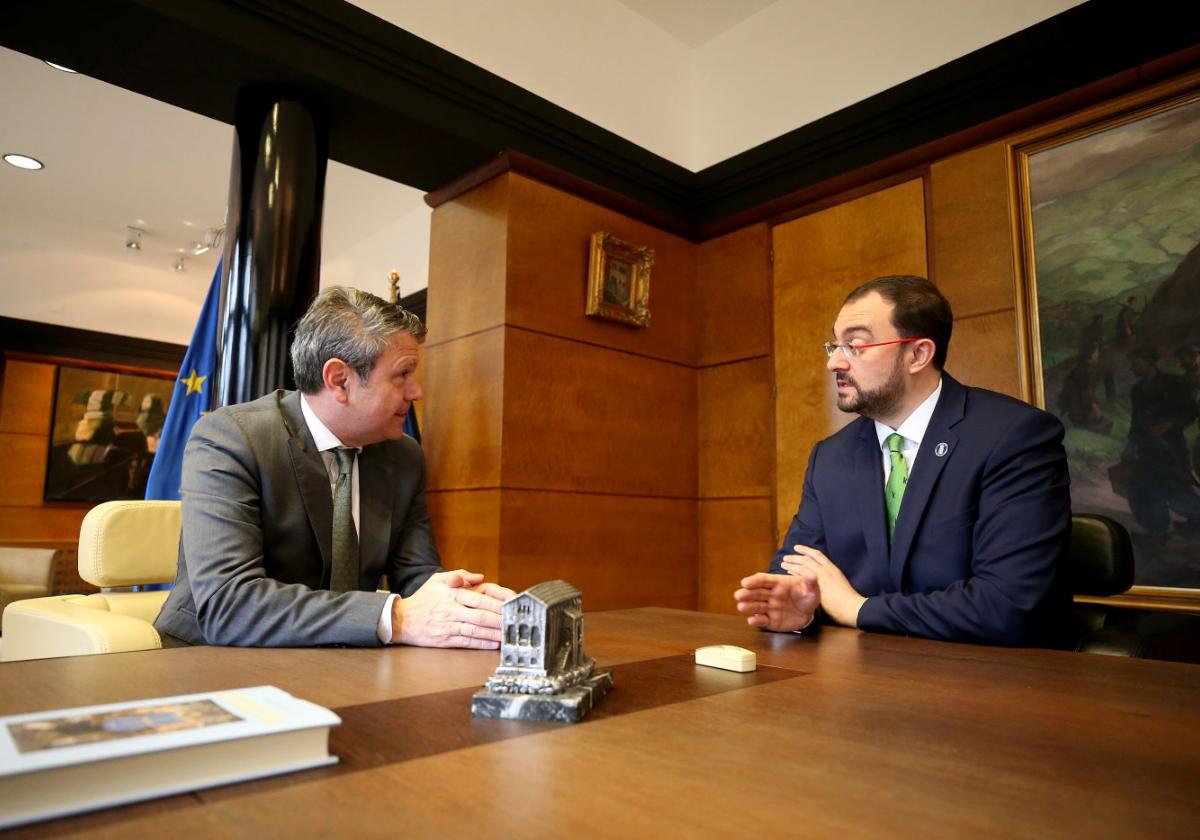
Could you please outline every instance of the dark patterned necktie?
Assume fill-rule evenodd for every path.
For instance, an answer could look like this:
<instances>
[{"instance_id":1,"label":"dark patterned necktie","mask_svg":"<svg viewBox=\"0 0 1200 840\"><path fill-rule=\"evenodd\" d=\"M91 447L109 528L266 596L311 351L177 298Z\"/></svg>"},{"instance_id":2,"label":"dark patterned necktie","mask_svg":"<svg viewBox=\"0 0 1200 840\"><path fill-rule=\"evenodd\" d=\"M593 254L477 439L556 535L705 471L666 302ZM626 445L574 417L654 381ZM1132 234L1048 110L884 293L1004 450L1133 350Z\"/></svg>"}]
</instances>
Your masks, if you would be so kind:
<instances>
[{"instance_id":1,"label":"dark patterned necktie","mask_svg":"<svg viewBox=\"0 0 1200 840\"><path fill-rule=\"evenodd\" d=\"M333 511L331 591L357 591L359 578L359 541L353 518L352 473L356 450L342 447L335 450L338 461L339 471L334 493Z\"/></svg>"}]
</instances>

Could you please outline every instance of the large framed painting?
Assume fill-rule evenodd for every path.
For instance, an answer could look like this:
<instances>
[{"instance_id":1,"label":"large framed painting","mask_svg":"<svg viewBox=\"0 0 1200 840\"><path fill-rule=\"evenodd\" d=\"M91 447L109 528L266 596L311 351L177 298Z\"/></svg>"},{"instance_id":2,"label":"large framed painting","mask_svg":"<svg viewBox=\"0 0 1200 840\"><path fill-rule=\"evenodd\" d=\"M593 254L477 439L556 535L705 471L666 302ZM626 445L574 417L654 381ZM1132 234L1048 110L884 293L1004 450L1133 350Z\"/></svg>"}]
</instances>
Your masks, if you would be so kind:
<instances>
[{"instance_id":1,"label":"large framed painting","mask_svg":"<svg viewBox=\"0 0 1200 840\"><path fill-rule=\"evenodd\" d=\"M1107 514L1125 525L1134 540L1136 576L1127 600L1150 604L1162 598L1200 608L1200 175L1200 90L1015 148L1024 257L1023 299L1030 358L1030 396L1064 421L1075 511Z\"/></svg>"},{"instance_id":2,"label":"large framed painting","mask_svg":"<svg viewBox=\"0 0 1200 840\"><path fill-rule=\"evenodd\" d=\"M98 501L142 498L176 380L172 373L132 372L110 368L61 365L57 369L51 435L44 493L46 501Z\"/></svg>"}]
</instances>

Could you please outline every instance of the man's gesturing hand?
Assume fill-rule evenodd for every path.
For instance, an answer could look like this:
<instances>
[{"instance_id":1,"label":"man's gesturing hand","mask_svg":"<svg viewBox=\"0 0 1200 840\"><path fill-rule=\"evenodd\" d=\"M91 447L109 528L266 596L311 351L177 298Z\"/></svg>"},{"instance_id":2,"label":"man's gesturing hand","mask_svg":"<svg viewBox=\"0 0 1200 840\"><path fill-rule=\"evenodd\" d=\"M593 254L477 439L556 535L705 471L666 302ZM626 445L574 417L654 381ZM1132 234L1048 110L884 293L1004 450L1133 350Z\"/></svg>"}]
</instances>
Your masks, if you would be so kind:
<instances>
[{"instance_id":1,"label":"man's gesturing hand","mask_svg":"<svg viewBox=\"0 0 1200 840\"><path fill-rule=\"evenodd\" d=\"M799 575L809 578L815 576L819 583L822 606L827 614L838 623L850 627L857 627L857 616L866 599L853 588L844 574L823 552L809 546L795 545L793 554L783 558L782 566L789 575Z\"/></svg>"},{"instance_id":2,"label":"man's gesturing hand","mask_svg":"<svg viewBox=\"0 0 1200 840\"><path fill-rule=\"evenodd\" d=\"M821 598L819 585L816 576L809 573L798 576L793 576L759 573L743 579L740 588L733 594L738 611L748 616L747 621L751 626L785 632L803 629L811 623Z\"/></svg>"}]
</instances>

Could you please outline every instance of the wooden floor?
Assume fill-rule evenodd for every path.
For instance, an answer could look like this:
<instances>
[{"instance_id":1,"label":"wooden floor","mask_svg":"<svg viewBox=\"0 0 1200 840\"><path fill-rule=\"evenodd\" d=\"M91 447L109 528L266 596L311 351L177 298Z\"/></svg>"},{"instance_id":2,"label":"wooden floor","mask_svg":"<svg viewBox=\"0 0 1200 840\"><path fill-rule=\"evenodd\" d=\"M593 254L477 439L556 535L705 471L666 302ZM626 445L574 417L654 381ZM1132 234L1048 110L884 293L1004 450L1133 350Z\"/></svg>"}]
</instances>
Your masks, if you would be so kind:
<instances>
[{"instance_id":1,"label":"wooden floor","mask_svg":"<svg viewBox=\"0 0 1200 840\"><path fill-rule=\"evenodd\" d=\"M280 650L193 648L0 665L0 715L270 683L335 710L344 722L332 732L331 750L342 759L336 766L29 826L11 837L108 836L124 838L254 836L619 837L966 836L1089 837L1195 837L1200 823L1200 670L1197 666L1056 652L957 645L832 629L815 638L756 633L736 618L662 609L588 613L585 642L589 653L614 672L615 689L585 722L575 726L471 719L469 698L496 665L496 653L401 648ZM693 648L722 642L757 650L759 671L742 675L694 666Z\"/></svg>"}]
</instances>

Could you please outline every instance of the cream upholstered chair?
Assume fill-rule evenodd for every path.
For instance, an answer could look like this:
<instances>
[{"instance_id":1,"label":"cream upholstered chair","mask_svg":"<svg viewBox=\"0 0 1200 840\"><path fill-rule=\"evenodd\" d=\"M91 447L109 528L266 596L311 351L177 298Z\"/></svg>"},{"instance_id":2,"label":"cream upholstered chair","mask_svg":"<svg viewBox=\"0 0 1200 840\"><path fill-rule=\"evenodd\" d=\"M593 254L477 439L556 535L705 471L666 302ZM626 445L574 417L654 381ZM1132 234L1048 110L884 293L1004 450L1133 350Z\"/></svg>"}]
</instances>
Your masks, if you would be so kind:
<instances>
[{"instance_id":1,"label":"cream upholstered chair","mask_svg":"<svg viewBox=\"0 0 1200 840\"><path fill-rule=\"evenodd\" d=\"M85 580L103 589L97 594L56 596L23 600L10 604L3 613L3 643L0 647L0 660L9 661L161 648L161 638L152 623L165 599L167 591L134 592L114 590L141 585L170 582L175 578L180 527L180 504L176 501L139 501L106 501L88 512L81 527L78 556L79 574Z\"/></svg>"},{"instance_id":2,"label":"cream upholstered chair","mask_svg":"<svg viewBox=\"0 0 1200 840\"><path fill-rule=\"evenodd\" d=\"M51 594L55 568L61 551L50 549L0 546L0 614L8 604L21 599L43 597Z\"/></svg>"}]
</instances>

